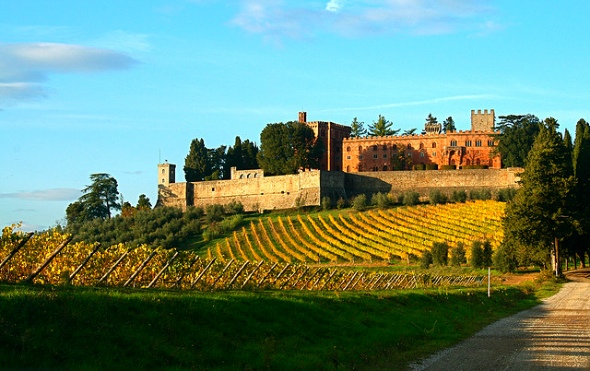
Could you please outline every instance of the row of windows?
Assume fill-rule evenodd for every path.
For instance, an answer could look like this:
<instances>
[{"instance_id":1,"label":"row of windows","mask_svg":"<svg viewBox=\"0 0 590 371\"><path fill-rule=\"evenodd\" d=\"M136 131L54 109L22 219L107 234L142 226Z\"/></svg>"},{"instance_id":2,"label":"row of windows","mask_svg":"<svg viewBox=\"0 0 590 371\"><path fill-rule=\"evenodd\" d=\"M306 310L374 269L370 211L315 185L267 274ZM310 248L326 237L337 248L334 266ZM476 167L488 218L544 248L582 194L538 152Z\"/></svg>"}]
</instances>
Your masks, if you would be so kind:
<instances>
[{"instance_id":1,"label":"row of windows","mask_svg":"<svg viewBox=\"0 0 590 371\"><path fill-rule=\"evenodd\" d=\"M463 143L467 147L473 146L473 140L467 140ZM482 140L475 140L475 147L482 147ZM487 141L487 145L491 147L495 145L494 141L495 140L491 139ZM451 140L450 146L458 146L458 140ZM390 148L386 144L382 146L382 150L386 151ZM380 147L377 145L373 145L372 148L373 151L377 151ZM432 141L431 148L437 148L437 143ZM396 144L393 144L391 147L392 150L397 150L398 148ZM406 149L410 150L413 149L411 144L407 144ZM419 144L419 149L424 149L425 145L422 143ZM360 152L364 150L363 146L359 146L358 151ZM347 152L350 152L352 149L349 145L346 149Z\"/></svg>"}]
</instances>

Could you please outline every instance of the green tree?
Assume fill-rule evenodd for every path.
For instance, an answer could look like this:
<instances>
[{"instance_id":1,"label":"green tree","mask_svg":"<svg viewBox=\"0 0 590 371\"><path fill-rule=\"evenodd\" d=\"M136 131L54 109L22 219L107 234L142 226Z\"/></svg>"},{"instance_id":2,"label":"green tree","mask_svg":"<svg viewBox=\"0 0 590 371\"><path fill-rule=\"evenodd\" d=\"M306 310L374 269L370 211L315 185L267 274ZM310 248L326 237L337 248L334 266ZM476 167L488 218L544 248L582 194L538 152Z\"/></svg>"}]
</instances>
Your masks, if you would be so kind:
<instances>
[{"instance_id":1,"label":"green tree","mask_svg":"<svg viewBox=\"0 0 590 371\"><path fill-rule=\"evenodd\" d=\"M66 219L70 225L95 219L110 219L112 215L111 210L121 210L120 197L119 198L118 185L116 179L105 173L90 174L91 184L82 190L83 195L75 202L69 205L66 210Z\"/></svg>"},{"instance_id":2,"label":"green tree","mask_svg":"<svg viewBox=\"0 0 590 371\"><path fill-rule=\"evenodd\" d=\"M483 268L483 250L481 241L477 240L472 241L471 251L470 264L472 268L479 269Z\"/></svg>"},{"instance_id":3,"label":"green tree","mask_svg":"<svg viewBox=\"0 0 590 371\"><path fill-rule=\"evenodd\" d=\"M411 150L408 150L406 144L396 144L395 146L396 150L392 153L390 160L392 170L408 170L412 169L413 160L409 153Z\"/></svg>"},{"instance_id":4,"label":"green tree","mask_svg":"<svg viewBox=\"0 0 590 371\"><path fill-rule=\"evenodd\" d=\"M228 169L225 162L226 160L226 145L221 145L220 147L213 149L207 149L208 156L208 160L210 168L210 172L205 175L204 180L216 180L220 179L229 178L229 169L227 172L227 176L224 176L226 168Z\"/></svg>"},{"instance_id":5,"label":"green tree","mask_svg":"<svg viewBox=\"0 0 590 371\"><path fill-rule=\"evenodd\" d=\"M212 173L212 169L209 150L207 148L203 139L194 138L191 142L189 152L185 159L184 171L185 173L185 178L187 182L195 182L204 180L206 176L210 175Z\"/></svg>"},{"instance_id":6,"label":"green tree","mask_svg":"<svg viewBox=\"0 0 590 371\"><path fill-rule=\"evenodd\" d=\"M448 262L449 245L445 242L434 242L431 251L433 259L433 264L440 266L447 266Z\"/></svg>"},{"instance_id":7,"label":"green tree","mask_svg":"<svg viewBox=\"0 0 590 371\"><path fill-rule=\"evenodd\" d=\"M367 131L364 127L364 122L359 122L356 117L354 117L351 124L351 130L350 137L352 138L363 137L367 135Z\"/></svg>"},{"instance_id":8,"label":"green tree","mask_svg":"<svg viewBox=\"0 0 590 371\"><path fill-rule=\"evenodd\" d=\"M414 135L417 129L418 128L410 128L412 129L405 130L402 135L407 136L409 136Z\"/></svg>"},{"instance_id":9,"label":"green tree","mask_svg":"<svg viewBox=\"0 0 590 371\"><path fill-rule=\"evenodd\" d=\"M530 262L540 264L546 264L555 242L563 241L572 231L572 218L568 218L572 211L574 179L571 158L567 151L563 140L557 130L557 122L550 118L541 127L526 160L527 166L525 171L521 176L521 187L516 193L513 199L507 206L504 220L505 236L503 244L508 251L507 256L516 255L521 265Z\"/></svg>"},{"instance_id":10,"label":"green tree","mask_svg":"<svg viewBox=\"0 0 590 371\"><path fill-rule=\"evenodd\" d=\"M444 133L456 132L456 128L454 120L451 115L445 120L443 121L442 125L442 129Z\"/></svg>"},{"instance_id":11,"label":"green tree","mask_svg":"<svg viewBox=\"0 0 590 371\"><path fill-rule=\"evenodd\" d=\"M451 249L451 253L450 264L452 266L461 266L461 264L463 264L467 263L465 247L463 242L458 242L456 246Z\"/></svg>"},{"instance_id":12,"label":"green tree","mask_svg":"<svg viewBox=\"0 0 590 371\"><path fill-rule=\"evenodd\" d=\"M317 168L319 165L319 158L323 152L323 148L320 141L316 140L313 130L308 126L302 123L292 121L285 123L280 123L268 124L261 133L261 143L257 158L260 167L267 173L276 175L297 173L301 169Z\"/></svg>"},{"instance_id":13,"label":"green tree","mask_svg":"<svg viewBox=\"0 0 590 371\"><path fill-rule=\"evenodd\" d=\"M435 117L430 113L429 113L427 118L426 119L427 123L430 124L437 124L438 122L437 118Z\"/></svg>"},{"instance_id":14,"label":"green tree","mask_svg":"<svg viewBox=\"0 0 590 371\"><path fill-rule=\"evenodd\" d=\"M148 210L152 208L152 207L151 203L149 199L145 194L141 194L138 199L138 201L136 207L137 209L142 210Z\"/></svg>"},{"instance_id":15,"label":"green tree","mask_svg":"<svg viewBox=\"0 0 590 371\"><path fill-rule=\"evenodd\" d=\"M541 126L540 120L534 115L528 114L526 115L515 115L499 116L500 121L496 126L500 133L498 136L499 142L496 148L495 152L501 156L503 166L508 167L525 167L528 154L539 131Z\"/></svg>"},{"instance_id":16,"label":"green tree","mask_svg":"<svg viewBox=\"0 0 590 371\"><path fill-rule=\"evenodd\" d=\"M393 123L385 119L385 117L380 114L378 120L369 126L368 132L370 136L387 136L396 135L400 129L395 130L391 129Z\"/></svg>"},{"instance_id":17,"label":"green tree","mask_svg":"<svg viewBox=\"0 0 590 371\"><path fill-rule=\"evenodd\" d=\"M258 164L256 158L259 150L255 143L251 142L247 139L242 141L240 137L236 135L234 145L229 147L227 150L224 169L224 179L230 179L230 171L231 167L235 167L239 170L258 169Z\"/></svg>"},{"instance_id":18,"label":"green tree","mask_svg":"<svg viewBox=\"0 0 590 371\"><path fill-rule=\"evenodd\" d=\"M590 165L590 132L590 126L583 118L577 122L572 157L575 182L575 219L580 223L580 230L574 234L568 244L570 247L572 255L576 254L581 258L580 260L584 266L584 258L585 253L590 251L588 242L590 238Z\"/></svg>"}]
</instances>

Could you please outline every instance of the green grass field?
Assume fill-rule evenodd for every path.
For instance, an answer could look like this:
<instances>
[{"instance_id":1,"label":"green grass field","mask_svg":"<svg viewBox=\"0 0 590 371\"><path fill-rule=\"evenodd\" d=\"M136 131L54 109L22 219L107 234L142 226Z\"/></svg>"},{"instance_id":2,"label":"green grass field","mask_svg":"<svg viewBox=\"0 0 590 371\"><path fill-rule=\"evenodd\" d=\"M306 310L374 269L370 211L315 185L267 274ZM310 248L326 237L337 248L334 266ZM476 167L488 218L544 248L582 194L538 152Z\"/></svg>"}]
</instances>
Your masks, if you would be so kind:
<instances>
[{"instance_id":1,"label":"green grass field","mask_svg":"<svg viewBox=\"0 0 590 371\"><path fill-rule=\"evenodd\" d=\"M220 292L216 293L132 290L42 286L0 285L0 367L12 369L212 369L280 369L403 369L408 363L469 336L488 323L537 304L540 296L546 296L558 289L556 284L546 284L542 287L529 285L514 287L495 287L489 299L485 288L414 290L362 293L358 292Z\"/></svg>"}]
</instances>

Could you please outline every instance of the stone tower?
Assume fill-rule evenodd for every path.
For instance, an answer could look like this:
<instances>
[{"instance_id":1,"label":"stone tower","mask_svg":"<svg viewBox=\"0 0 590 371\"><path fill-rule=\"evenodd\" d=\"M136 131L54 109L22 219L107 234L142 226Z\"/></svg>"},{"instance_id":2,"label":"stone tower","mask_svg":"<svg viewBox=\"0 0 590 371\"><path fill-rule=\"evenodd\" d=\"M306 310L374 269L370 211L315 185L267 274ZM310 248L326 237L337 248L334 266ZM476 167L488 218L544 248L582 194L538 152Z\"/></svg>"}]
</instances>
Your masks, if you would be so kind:
<instances>
[{"instance_id":1,"label":"stone tower","mask_svg":"<svg viewBox=\"0 0 590 371\"><path fill-rule=\"evenodd\" d=\"M480 109L475 112L475 110L471 110L471 131L482 131L486 132L490 131L494 131L495 125L495 114L492 108L489 113L487 109L482 113Z\"/></svg>"},{"instance_id":2,"label":"stone tower","mask_svg":"<svg viewBox=\"0 0 590 371\"><path fill-rule=\"evenodd\" d=\"M172 183L175 183L175 170L176 166L175 164L171 164L167 162L158 165L158 185L167 186Z\"/></svg>"}]
</instances>

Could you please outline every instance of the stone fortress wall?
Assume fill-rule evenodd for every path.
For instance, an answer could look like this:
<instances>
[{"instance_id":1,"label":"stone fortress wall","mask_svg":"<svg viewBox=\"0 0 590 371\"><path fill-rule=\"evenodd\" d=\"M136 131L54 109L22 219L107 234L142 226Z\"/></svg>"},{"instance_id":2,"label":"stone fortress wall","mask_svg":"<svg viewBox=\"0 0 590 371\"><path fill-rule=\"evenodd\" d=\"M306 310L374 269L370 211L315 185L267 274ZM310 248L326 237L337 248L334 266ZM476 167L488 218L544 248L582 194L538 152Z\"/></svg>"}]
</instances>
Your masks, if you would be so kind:
<instances>
[{"instance_id":1,"label":"stone fortress wall","mask_svg":"<svg viewBox=\"0 0 590 371\"><path fill-rule=\"evenodd\" d=\"M329 196L334 201L341 197L349 198L362 193L369 195L379 192L391 193L395 196L408 191L417 191L425 200L433 189L439 190L449 195L456 190L468 191L485 189L495 192L501 189L518 187L519 175L523 169L513 168L507 169L438 170L426 171L367 172L361 173L329 172L320 170L301 172L297 174L266 177L262 176L227 180L159 184L158 195L158 205L181 207L183 211L188 206L196 206L205 207L212 204L227 204L233 201L240 201L246 211L255 211L289 209L299 206L320 206L322 197Z\"/></svg>"},{"instance_id":2,"label":"stone fortress wall","mask_svg":"<svg viewBox=\"0 0 590 371\"><path fill-rule=\"evenodd\" d=\"M499 157L490 155L494 146L494 111L471 111L472 130L442 134L439 127L437 132L407 137L365 138L348 139L350 127L329 122L307 122L306 112L300 112L298 121L306 123L313 129L318 139L323 141L326 151L319 170L303 171L297 174L266 177L261 169L249 170L231 169L231 179L225 180L175 183L175 165L166 162L158 165L158 205L179 207L183 209L190 205L204 207L213 204L227 204L233 201L241 201L246 211L286 209L302 206L320 206L322 197L329 196L334 201L341 197L348 198L363 193L369 196L377 192L385 192L397 195L411 190L419 193L424 200L434 188L449 195L456 190L468 191L485 189L495 192L501 189L518 187L519 175L524 169L501 169ZM444 153L442 164L468 165L477 163L467 155L472 152L477 153L483 165L489 163L490 169L429 170L419 171L388 171L389 157L395 153L395 145L402 139L418 151L413 157L416 163L438 163L439 161L425 161L431 154L427 151ZM374 161L385 161L383 166L375 165Z\"/></svg>"}]
</instances>

